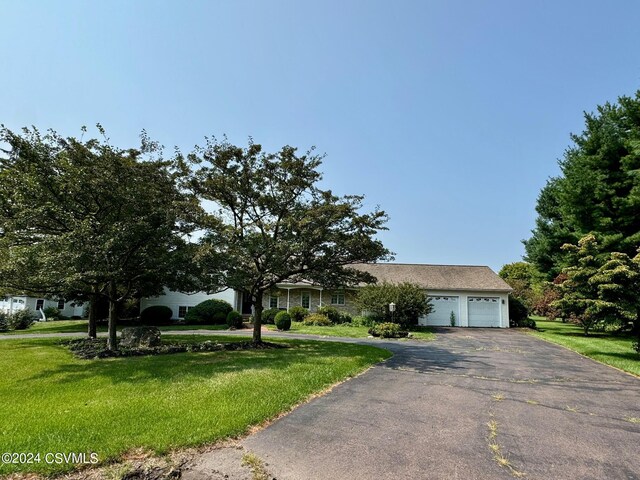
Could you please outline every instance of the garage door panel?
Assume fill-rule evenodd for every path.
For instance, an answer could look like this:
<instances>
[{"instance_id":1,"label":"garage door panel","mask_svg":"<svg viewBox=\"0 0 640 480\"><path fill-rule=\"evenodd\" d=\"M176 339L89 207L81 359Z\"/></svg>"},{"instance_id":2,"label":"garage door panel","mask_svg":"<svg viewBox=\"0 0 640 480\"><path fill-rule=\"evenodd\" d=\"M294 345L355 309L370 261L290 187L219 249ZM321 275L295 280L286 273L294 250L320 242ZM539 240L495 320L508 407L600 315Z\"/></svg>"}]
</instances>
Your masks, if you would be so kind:
<instances>
[{"instance_id":1,"label":"garage door panel","mask_svg":"<svg viewBox=\"0 0 640 480\"><path fill-rule=\"evenodd\" d=\"M468 323L470 327L500 327L500 299L495 297L468 297Z\"/></svg>"},{"instance_id":2,"label":"garage door panel","mask_svg":"<svg viewBox=\"0 0 640 480\"><path fill-rule=\"evenodd\" d=\"M438 326L449 326L451 312L453 311L456 317L456 323L458 322L459 314L459 297L455 296L429 296L433 309L431 313L419 319L419 325Z\"/></svg>"}]
</instances>

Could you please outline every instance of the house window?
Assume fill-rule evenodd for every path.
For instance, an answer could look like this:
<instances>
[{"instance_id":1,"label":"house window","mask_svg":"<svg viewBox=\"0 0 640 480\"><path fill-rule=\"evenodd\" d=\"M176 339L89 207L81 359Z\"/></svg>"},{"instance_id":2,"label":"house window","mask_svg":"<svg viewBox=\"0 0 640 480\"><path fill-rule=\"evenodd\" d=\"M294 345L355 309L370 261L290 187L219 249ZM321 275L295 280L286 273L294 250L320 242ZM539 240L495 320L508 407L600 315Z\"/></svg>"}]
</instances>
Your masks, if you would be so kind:
<instances>
[{"instance_id":1,"label":"house window","mask_svg":"<svg viewBox=\"0 0 640 480\"><path fill-rule=\"evenodd\" d=\"M310 307L310 296L309 292L303 292L301 296L301 306L306 309L309 309Z\"/></svg>"},{"instance_id":2,"label":"house window","mask_svg":"<svg viewBox=\"0 0 640 480\"><path fill-rule=\"evenodd\" d=\"M43 309L44 303L44 299L37 299L36 302L36 311L41 310Z\"/></svg>"},{"instance_id":3,"label":"house window","mask_svg":"<svg viewBox=\"0 0 640 480\"><path fill-rule=\"evenodd\" d=\"M179 306L178 317L179 318L183 318L185 317L187 312L188 312L188 307L186 306Z\"/></svg>"},{"instance_id":4,"label":"house window","mask_svg":"<svg viewBox=\"0 0 640 480\"><path fill-rule=\"evenodd\" d=\"M345 305L345 297L344 292L333 292L331 296L331 304L334 305Z\"/></svg>"},{"instance_id":5,"label":"house window","mask_svg":"<svg viewBox=\"0 0 640 480\"><path fill-rule=\"evenodd\" d=\"M63 310L65 307L65 303L64 299L60 299L58 300L58 304L57 306L58 310Z\"/></svg>"},{"instance_id":6,"label":"house window","mask_svg":"<svg viewBox=\"0 0 640 480\"><path fill-rule=\"evenodd\" d=\"M272 295L270 297L269 303L269 307L272 308L278 308L278 296Z\"/></svg>"}]
</instances>

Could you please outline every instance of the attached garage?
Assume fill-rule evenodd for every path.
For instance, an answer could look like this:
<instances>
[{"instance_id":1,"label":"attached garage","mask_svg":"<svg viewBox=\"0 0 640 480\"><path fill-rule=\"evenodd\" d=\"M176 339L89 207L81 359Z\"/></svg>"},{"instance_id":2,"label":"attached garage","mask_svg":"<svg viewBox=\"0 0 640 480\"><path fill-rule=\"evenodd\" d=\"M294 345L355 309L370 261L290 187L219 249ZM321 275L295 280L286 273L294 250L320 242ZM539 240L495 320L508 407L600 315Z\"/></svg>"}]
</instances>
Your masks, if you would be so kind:
<instances>
[{"instance_id":1,"label":"attached garage","mask_svg":"<svg viewBox=\"0 0 640 480\"><path fill-rule=\"evenodd\" d=\"M429 298L433 307L433 311L426 316L419 319L419 325L438 326L449 326L451 323L451 313L453 312L457 324L460 316L459 311L459 296L450 296L444 295L440 296L436 295L430 295Z\"/></svg>"},{"instance_id":2,"label":"attached garage","mask_svg":"<svg viewBox=\"0 0 640 480\"><path fill-rule=\"evenodd\" d=\"M486 266L460 265L394 264L378 263L380 264L361 264L355 267L372 275L380 282L396 283L409 282L421 286L429 297L434 308L430 314L419 319L419 325L447 327L451 325L451 311L456 315L455 327L490 327L509 328L509 315L508 300L511 287L492 270Z\"/></svg>"},{"instance_id":3,"label":"attached garage","mask_svg":"<svg viewBox=\"0 0 640 480\"><path fill-rule=\"evenodd\" d=\"M501 303L499 297L468 297L468 327L501 327L500 308Z\"/></svg>"}]
</instances>

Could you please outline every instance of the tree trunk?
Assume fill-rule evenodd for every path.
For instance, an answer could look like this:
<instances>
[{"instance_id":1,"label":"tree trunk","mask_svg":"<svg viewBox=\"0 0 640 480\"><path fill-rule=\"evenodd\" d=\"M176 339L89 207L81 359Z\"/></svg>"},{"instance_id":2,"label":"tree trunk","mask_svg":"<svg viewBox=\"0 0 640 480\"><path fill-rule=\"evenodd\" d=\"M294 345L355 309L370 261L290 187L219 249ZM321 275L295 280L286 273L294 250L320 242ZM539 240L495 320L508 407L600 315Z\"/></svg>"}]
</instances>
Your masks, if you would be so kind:
<instances>
[{"instance_id":1,"label":"tree trunk","mask_svg":"<svg viewBox=\"0 0 640 480\"><path fill-rule=\"evenodd\" d=\"M108 340L107 347L109 350L116 351L118 350L117 335L117 329L116 325L118 317L117 287L114 281L109 283L109 308L108 331Z\"/></svg>"},{"instance_id":2,"label":"tree trunk","mask_svg":"<svg viewBox=\"0 0 640 480\"><path fill-rule=\"evenodd\" d=\"M253 343L262 343L261 334L261 319L263 308L262 302L263 300L263 293L259 292L253 297L254 307L254 320Z\"/></svg>"},{"instance_id":3,"label":"tree trunk","mask_svg":"<svg viewBox=\"0 0 640 480\"><path fill-rule=\"evenodd\" d=\"M89 338L97 338L97 320L98 310L99 292L99 288L97 284L92 287L92 292L90 296L89 314L88 323L88 334Z\"/></svg>"}]
</instances>

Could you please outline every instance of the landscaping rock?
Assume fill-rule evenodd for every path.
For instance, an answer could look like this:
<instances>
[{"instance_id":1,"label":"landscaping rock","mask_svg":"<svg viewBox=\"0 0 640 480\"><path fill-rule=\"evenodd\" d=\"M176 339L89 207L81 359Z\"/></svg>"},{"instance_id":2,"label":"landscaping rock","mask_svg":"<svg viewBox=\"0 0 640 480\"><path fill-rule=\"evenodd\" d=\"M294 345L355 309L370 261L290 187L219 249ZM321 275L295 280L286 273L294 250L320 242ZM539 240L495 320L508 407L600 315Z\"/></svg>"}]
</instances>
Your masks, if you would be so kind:
<instances>
[{"instance_id":1,"label":"landscaping rock","mask_svg":"<svg viewBox=\"0 0 640 480\"><path fill-rule=\"evenodd\" d=\"M123 328L120 342L120 346L124 348L149 348L156 347L161 345L161 331L156 327L152 327L143 326L139 327Z\"/></svg>"}]
</instances>

